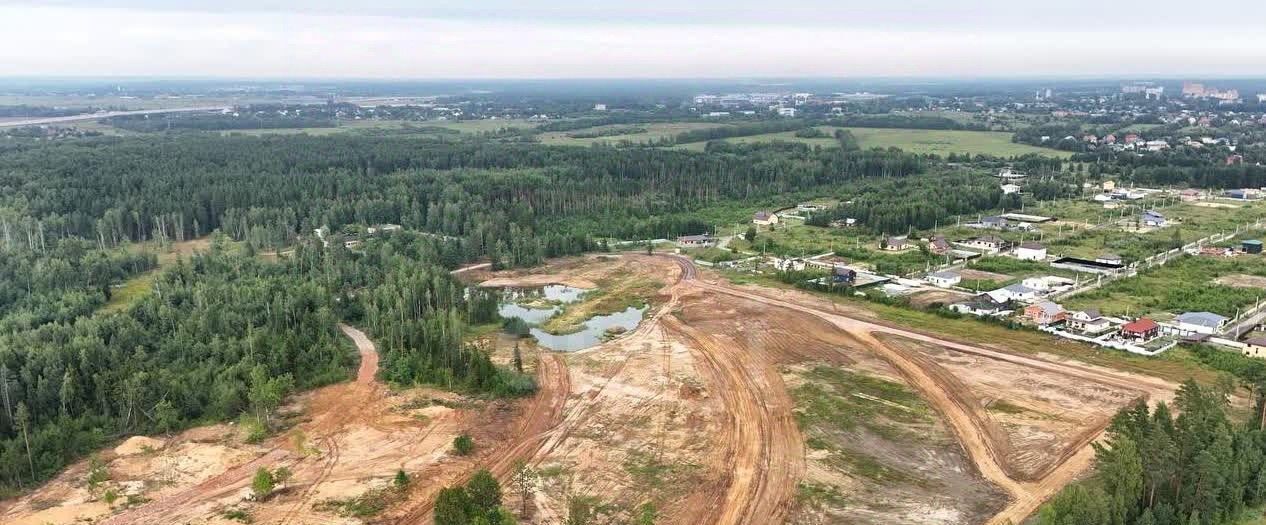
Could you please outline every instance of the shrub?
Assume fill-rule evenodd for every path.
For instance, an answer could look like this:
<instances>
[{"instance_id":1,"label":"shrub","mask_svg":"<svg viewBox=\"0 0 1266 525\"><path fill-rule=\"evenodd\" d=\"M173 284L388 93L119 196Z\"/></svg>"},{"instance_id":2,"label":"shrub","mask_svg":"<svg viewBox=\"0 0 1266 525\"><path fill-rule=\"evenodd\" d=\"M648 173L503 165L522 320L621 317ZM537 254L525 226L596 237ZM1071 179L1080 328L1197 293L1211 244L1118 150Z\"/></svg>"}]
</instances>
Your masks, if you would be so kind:
<instances>
[{"instance_id":1,"label":"shrub","mask_svg":"<svg viewBox=\"0 0 1266 525\"><path fill-rule=\"evenodd\" d=\"M458 455L465 456L470 454L473 452L475 444L473 438L467 434L462 434L453 439L453 449Z\"/></svg>"}]
</instances>

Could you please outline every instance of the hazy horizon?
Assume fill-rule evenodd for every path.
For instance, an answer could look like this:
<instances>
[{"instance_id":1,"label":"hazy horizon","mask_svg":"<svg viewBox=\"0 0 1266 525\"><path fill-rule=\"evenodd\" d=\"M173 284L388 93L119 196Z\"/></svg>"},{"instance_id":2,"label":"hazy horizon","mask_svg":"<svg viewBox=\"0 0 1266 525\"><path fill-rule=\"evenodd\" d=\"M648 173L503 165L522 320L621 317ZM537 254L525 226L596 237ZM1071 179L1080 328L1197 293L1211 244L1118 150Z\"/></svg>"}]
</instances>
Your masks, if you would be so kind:
<instances>
[{"instance_id":1,"label":"hazy horizon","mask_svg":"<svg viewBox=\"0 0 1266 525\"><path fill-rule=\"evenodd\" d=\"M101 3L75 0L0 3L0 77L108 77L511 80L516 79L995 78L1254 77L1266 74L1266 38L1257 22L1266 17L1266 3L1245 3L1223 10L1235 16L1181 17L1190 7L1172 0L1154 2L1145 9L1104 8L1100 3L1076 0L1054 5L996 0L943 2L931 8L910 0L895 0L882 4L809 0L776 7L750 0L680 4L664 0L628 1L486 2L367 0L350 9L335 1L245 0L170 2L134 0Z\"/></svg>"}]
</instances>

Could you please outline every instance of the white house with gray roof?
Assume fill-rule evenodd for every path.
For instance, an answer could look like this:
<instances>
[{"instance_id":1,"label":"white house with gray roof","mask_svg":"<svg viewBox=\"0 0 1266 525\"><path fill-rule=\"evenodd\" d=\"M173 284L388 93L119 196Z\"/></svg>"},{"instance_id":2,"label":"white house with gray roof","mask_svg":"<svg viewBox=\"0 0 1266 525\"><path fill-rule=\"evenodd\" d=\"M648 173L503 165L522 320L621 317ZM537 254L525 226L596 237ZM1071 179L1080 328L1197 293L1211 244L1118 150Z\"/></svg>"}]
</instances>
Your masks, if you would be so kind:
<instances>
[{"instance_id":1,"label":"white house with gray roof","mask_svg":"<svg viewBox=\"0 0 1266 525\"><path fill-rule=\"evenodd\" d=\"M1220 315L1214 313L1201 311L1203 312L1190 312L1184 313L1176 317L1172 326L1176 329L1177 335L1185 336L1195 334L1200 334L1211 335L1217 333L1225 326L1229 319Z\"/></svg>"},{"instance_id":2,"label":"white house with gray roof","mask_svg":"<svg viewBox=\"0 0 1266 525\"><path fill-rule=\"evenodd\" d=\"M949 288L954 286L961 282L961 276L958 272L948 271L940 271L929 274L925 279L926 281L935 286L945 288Z\"/></svg>"}]
</instances>

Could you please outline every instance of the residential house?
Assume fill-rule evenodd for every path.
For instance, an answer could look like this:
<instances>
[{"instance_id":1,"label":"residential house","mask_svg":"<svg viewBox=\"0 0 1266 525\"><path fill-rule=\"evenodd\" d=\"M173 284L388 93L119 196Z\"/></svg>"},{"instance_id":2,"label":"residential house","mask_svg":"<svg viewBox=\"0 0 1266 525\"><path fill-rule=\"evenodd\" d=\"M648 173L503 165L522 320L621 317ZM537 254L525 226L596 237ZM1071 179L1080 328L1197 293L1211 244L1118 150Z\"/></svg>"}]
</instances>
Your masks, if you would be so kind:
<instances>
[{"instance_id":1,"label":"residential house","mask_svg":"<svg viewBox=\"0 0 1266 525\"><path fill-rule=\"evenodd\" d=\"M1018 260L1041 261L1046 259L1047 255L1047 251L1046 247L1038 243L1032 242L1026 242L1019 245L1014 251L1014 255Z\"/></svg>"},{"instance_id":2,"label":"residential house","mask_svg":"<svg viewBox=\"0 0 1266 525\"><path fill-rule=\"evenodd\" d=\"M1102 184L1102 190L1106 192L1110 192L1116 190L1116 183L1111 180L1105 180ZM1128 136L1127 139L1128 141Z\"/></svg>"},{"instance_id":3,"label":"residential house","mask_svg":"<svg viewBox=\"0 0 1266 525\"><path fill-rule=\"evenodd\" d=\"M1020 192L1022 188L1018 185L1012 184L1004 184L999 187L1005 195L1015 194Z\"/></svg>"},{"instance_id":4,"label":"residential house","mask_svg":"<svg viewBox=\"0 0 1266 525\"><path fill-rule=\"evenodd\" d=\"M1220 315L1209 312L1187 312L1180 315L1175 318L1175 326L1179 335L1201 334L1210 335L1215 334L1223 328L1229 319Z\"/></svg>"},{"instance_id":5,"label":"residential house","mask_svg":"<svg viewBox=\"0 0 1266 525\"><path fill-rule=\"evenodd\" d=\"M1166 219L1162 214L1153 210L1145 210L1140 217L1141 224L1148 227L1163 227L1167 224Z\"/></svg>"},{"instance_id":6,"label":"residential house","mask_svg":"<svg viewBox=\"0 0 1266 525\"><path fill-rule=\"evenodd\" d=\"M752 223L758 225L773 225L778 223L778 218L776 214L765 211L758 211L753 216Z\"/></svg>"},{"instance_id":7,"label":"residential house","mask_svg":"<svg viewBox=\"0 0 1266 525\"><path fill-rule=\"evenodd\" d=\"M902 251L907 249L910 247L906 237L902 236L903 237L885 237L881 242L881 249L885 251Z\"/></svg>"},{"instance_id":8,"label":"residential house","mask_svg":"<svg viewBox=\"0 0 1266 525\"><path fill-rule=\"evenodd\" d=\"M938 287L947 288L953 287L961 282L961 275L957 272L945 271L931 273L924 279L931 284Z\"/></svg>"},{"instance_id":9,"label":"residential house","mask_svg":"<svg viewBox=\"0 0 1266 525\"><path fill-rule=\"evenodd\" d=\"M1049 325L1064 321L1067 316L1066 310L1059 304L1049 301L1040 301L1025 308L1023 316L1039 325Z\"/></svg>"},{"instance_id":10,"label":"residential house","mask_svg":"<svg viewBox=\"0 0 1266 525\"><path fill-rule=\"evenodd\" d=\"M1231 166L1232 165L1239 165L1243 164L1244 160L1243 155L1234 154L1226 157L1225 161L1225 165Z\"/></svg>"},{"instance_id":11,"label":"residential house","mask_svg":"<svg viewBox=\"0 0 1266 525\"><path fill-rule=\"evenodd\" d=\"M1180 200L1188 202L1197 201L1203 198L1203 194L1200 190L1192 189L1188 189L1180 191Z\"/></svg>"},{"instance_id":12,"label":"residential house","mask_svg":"<svg viewBox=\"0 0 1266 525\"><path fill-rule=\"evenodd\" d=\"M1261 359L1266 359L1266 335L1260 334L1244 340L1245 346L1242 350L1243 355Z\"/></svg>"},{"instance_id":13,"label":"residential house","mask_svg":"<svg viewBox=\"0 0 1266 525\"><path fill-rule=\"evenodd\" d=\"M937 234L928 242L928 248L931 253L938 255L944 255L948 253L952 250L952 247L943 235Z\"/></svg>"},{"instance_id":14,"label":"residential house","mask_svg":"<svg viewBox=\"0 0 1266 525\"><path fill-rule=\"evenodd\" d=\"M839 228L852 227L856 225L857 220L854 218L848 218L841 220L834 220L829 223L830 227L835 228Z\"/></svg>"},{"instance_id":15,"label":"residential house","mask_svg":"<svg viewBox=\"0 0 1266 525\"><path fill-rule=\"evenodd\" d=\"M1229 198L1245 200L1254 199L1258 198L1258 192L1254 189L1249 188L1245 189L1234 189L1225 191L1225 196Z\"/></svg>"},{"instance_id":16,"label":"residential house","mask_svg":"<svg viewBox=\"0 0 1266 525\"><path fill-rule=\"evenodd\" d=\"M1005 315L1008 311L1004 303L996 301L987 294L980 294L959 302L950 305L949 309L959 313L972 315L981 317Z\"/></svg>"},{"instance_id":17,"label":"residential house","mask_svg":"<svg viewBox=\"0 0 1266 525\"><path fill-rule=\"evenodd\" d=\"M1008 222L1005 218L998 216L988 216L982 218L979 222L980 227L991 229L996 229L1000 230L1008 228Z\"/></svg>"},{"instance_id":18,"label":"residential house","mask_svg":"<svg viewBox=\"0 0 1266 525\"><path fill-rule=\"evenodd\" d=\"M1148 318L1144 317L1128 323L1121 327L1120 334L1123 339L1139 342L1146 342L1155 338L1159 335L1160 329L1159 325L1154 321Z\"/></svg>"},{"instance_id":19,"label":"residential house","mask_svg":"<svg viewBox=\"0 0 1266 525\"><path fill-rule=\"evenodd\" d=\"M1040 291L1017 283L1001 288L987 292L985 293L996 301L1003 303L1011 301L1024 302L1031 302L1037 299Z\"/></svg>"},{"instance_id":20,"label":"residential house","mask_svg":"<svg viewBox=\"0 0 1266 525\"><path fill-rule=\"evenodd\" d=\"M1076 311L1067 316L1066 321L1066 326L1070 329L1085 334L1102 334L1112 327L1107 318L1103 317L1097 309L1088 309L1081 311Z\"/></svg>"},{"instance_id":21,"label":"residential house","mask_svg":"<svg viewBox=\"0 0 1266 525\"><path fill-rule=\"evenodd\" d=\"M1062 277L1049 276L1039 276L1026 278L1021 281L1023 285L1041 292L1048 292L1064 288L1070 287L1076 283L1074 280Z\"/></svg>"},{"instance_id":22,"label":"residential house","mask_svg":"<svg viewBox=\"0 0 1266 525\"><path fill-rule=\"evenodd\" d=\"M715 243L715 238L707 234L702 234L698 235L694 235L678 236L676 243L679 247L685 248L704 247L713 246Z\"/></svg>"},{"instance_id":23,"label":"residential house","mask_svg":"<svg viewBox=\"0 0 1266 525\"><path fill-rule=\"evenodd\" d=\"M801 258L787 258L785 259L779 258L774 259L774 268L780 271L802 271L806 268L807 264L805 260Z\"/></svg>"},{"instance_id":24,"label":"residential house","mask_svg":"<svg viewBox=\"0 0 1266 525\"><path fill-rule=\"evenodd\" d=\"M999 237L991 235L987 235L966 240L960 243L967 247L982 250L993 253L1004 249L1007 245L1006 241Z\"/></svg>"}]
</instances>

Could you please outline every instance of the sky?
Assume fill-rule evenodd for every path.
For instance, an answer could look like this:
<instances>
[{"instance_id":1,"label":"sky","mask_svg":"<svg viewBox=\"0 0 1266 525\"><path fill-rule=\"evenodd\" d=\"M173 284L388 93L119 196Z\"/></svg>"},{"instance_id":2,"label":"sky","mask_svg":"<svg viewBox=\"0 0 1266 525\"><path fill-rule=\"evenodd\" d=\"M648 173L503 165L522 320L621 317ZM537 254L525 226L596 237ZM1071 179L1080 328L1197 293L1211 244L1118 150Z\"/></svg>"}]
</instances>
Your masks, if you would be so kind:
<instances>
[{"instance_id":1,"label":"sky","mask_svg":"<svg viewBox=\"0 0 1266 525\"><path fill-rule=\"evenodd\" d=\"M168 77L462 79L495 78L990 77L1266 76L1266 1L1224 0L1210 10L1175 0L1124 3L1083 0L611 0L189 0L0 0L0 76L143 76Z\"/></svg>"}]
</instances>

